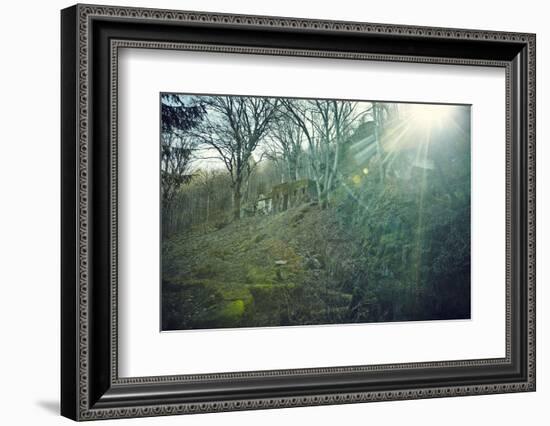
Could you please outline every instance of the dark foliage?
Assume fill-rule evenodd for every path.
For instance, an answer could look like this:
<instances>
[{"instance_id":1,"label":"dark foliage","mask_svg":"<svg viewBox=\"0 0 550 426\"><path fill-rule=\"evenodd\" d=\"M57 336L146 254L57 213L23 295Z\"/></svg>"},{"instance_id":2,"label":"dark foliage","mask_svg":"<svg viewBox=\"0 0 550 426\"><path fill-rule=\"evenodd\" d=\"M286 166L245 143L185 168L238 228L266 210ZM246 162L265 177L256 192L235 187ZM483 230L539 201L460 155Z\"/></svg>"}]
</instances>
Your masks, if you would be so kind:
<instances>
[{"instance_id":1,"label":"dark foliage","mask_svg":"<svg viewBox=\"0 0 550 426\"><path fill-rule=\"evenodd\" d=\"M176 131L179 132L184 132L189 130L197 124L201 120L205 113L205 107L198 99L193 105L187 105L183 100L182 96L173 94L163 94L161 101L161 132L168 133Z\"/></svg>"}]
</instances>

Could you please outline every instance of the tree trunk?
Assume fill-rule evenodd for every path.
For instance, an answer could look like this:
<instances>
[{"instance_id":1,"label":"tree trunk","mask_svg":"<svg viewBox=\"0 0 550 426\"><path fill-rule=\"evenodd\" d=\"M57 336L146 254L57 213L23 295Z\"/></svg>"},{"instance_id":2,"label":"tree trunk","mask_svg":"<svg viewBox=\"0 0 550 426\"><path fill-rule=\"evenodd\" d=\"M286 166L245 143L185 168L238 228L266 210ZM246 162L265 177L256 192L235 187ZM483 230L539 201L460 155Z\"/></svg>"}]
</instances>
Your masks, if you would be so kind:
<instances>
[{"instance_id":1,"label":"tree trunk","mask_svg":"<svg viewBox=\"0 0 550 426\"><path fill-rule=\"evenodd\" d=\"M235 220L239 220L241 216L241 202L242 198L241 189L241 184L242 183L238 182L234 184L233 189L233 216Z\"/></svg>"},{"instance_id":2,"label":"tree trunk","mask_svg":"<svg viewBox=\"0 0 550 426\"><path fill-rule=\"evenodd\" d=\"M332 188L334 179L335 175L336 177L338 167L340 150L340 137L337 137L333 164L328 179L326 193L326 198L327 204L330 203L330 192Z\"/></svg>"},{"instance_id":3,"label":"tree trunk","mask_svg":"<svg viewBox=\"0 0 550 426\"><path fill-rule=\"evenodd\" d=\"M289 165L288 163L289 171L289 181L294 181L298 180L297 169L296 159L292 157L290 158L289 159Z\"/></svg>"},{"instance_id":4,"label":"tree trunk","mask_svg":"<svg viewBox=\"0 0 550 426\"><path fill-rule=\"evenodd\" d=\"M316 188L318 201L318 204L321 209L323 208L324 201L323 200L323 191L322 191L320 183L318 179L315 179Z\"/></svg>"},{"instance_id":5,"label":"tree trunk","mask_svg":"<svg viewBox=\"0 0 550 426\"><path fill-rule=\"evenodd\" d=\"M380 140L380 135L381 119L380 115L379 106L375 104L374 111L374 133L376 146L380 161L380 180L383 185L385 178L385 173L383 161L384 161L382 148Z\"/></svg>"}]
</instances>

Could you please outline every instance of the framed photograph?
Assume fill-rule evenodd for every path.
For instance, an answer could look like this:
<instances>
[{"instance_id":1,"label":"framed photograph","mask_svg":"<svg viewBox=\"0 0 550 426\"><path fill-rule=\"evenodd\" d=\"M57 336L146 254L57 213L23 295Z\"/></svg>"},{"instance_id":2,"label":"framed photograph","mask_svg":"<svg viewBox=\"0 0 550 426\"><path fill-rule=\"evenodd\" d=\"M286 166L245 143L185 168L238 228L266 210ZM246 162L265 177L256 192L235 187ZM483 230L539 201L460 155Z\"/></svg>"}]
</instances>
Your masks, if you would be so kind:
<instances>
[{"instance_id":1,"label":"framed photograph","mask_svg":"<svg viewBox=\"0 0 550 426\"><path fill-rule=\"evenodd\" d=\"M77 5L61 11L62 89L62 340L61 413L74 420L85 420L531 391L535 391L535 35L518 33L85 5Z\"/></svg>"}]
</instances>

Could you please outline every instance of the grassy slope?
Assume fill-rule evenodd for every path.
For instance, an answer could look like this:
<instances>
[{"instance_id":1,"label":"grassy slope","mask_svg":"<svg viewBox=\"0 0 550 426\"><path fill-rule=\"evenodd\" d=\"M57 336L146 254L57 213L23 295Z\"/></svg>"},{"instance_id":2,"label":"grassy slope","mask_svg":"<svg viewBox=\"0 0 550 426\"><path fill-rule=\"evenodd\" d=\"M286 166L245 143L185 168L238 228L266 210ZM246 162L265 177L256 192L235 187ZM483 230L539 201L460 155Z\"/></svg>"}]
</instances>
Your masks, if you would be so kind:
<instances>
[{"instance_id":1,"label":"grassy slope","mask_svg":"<svg viewBox=\"0 0 550 426\"><path fill-rule=\"evenodd\" d=\"M318 282L326 277L329 268L327 264L333 262L334 257L346 252L350 242L339 235L339 227L334 221L330 210L321 211L317 206L305 205L275 215L246 218L232 223L220 229L202 229L183 235L177 236L164 242L163 249L164 306L165 328L191 328L278 325L316 322L315 312L326 308L328 298L332 309L346 309L351 296L341 289L323 289L323 303L319 298Z\"/></svg>"}]
</instances>

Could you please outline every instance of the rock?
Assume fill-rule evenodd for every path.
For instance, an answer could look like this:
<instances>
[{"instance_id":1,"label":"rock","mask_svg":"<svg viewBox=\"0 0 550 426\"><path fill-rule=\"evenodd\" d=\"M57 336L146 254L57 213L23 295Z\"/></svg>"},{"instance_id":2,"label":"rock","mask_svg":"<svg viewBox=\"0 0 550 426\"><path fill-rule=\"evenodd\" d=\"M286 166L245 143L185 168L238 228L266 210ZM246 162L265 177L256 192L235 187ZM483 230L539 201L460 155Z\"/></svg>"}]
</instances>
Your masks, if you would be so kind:
<instances>
[{"instance_id":1,"label":"rock","mask_svg":"<svg viewBox=\"0 0 550 426\"><path fill-rule=\"evenodd\" d=\"M313 265L315 269L320 269L322 266L320 261L316 258L312 258L311 260Z\"/></svg>"},{"instance_id":2,"label":"rock","mask_svg":"<svg viewBox=\"0 0 550 426\"><path fill-rule=\"evenodd\" d=\"M278 260L274 262L276 263L275 264L278 266L286 265L288 262L285 260Z\"/></svg>"},{"instance_id":3,"label":"rock","mask_svg":"<svg viewBox=\"0 0 550 426\"><path fill-rule=\"evenodd\" d=\"M308 257L306 261L306 266L310 269L321 269L322 266L319 260L314 257Z\"/></svg>"}]
</instances>

